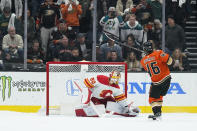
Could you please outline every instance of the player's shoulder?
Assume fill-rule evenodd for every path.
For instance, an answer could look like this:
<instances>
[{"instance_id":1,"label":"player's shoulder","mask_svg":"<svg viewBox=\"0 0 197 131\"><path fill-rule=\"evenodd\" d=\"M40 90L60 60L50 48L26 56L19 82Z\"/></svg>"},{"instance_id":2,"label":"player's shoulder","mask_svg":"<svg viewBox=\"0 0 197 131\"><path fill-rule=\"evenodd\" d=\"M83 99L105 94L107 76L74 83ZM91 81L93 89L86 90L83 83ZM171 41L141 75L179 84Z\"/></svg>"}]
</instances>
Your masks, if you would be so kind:
<instances>
[{"instance_id":1,"label":"player's shoulder","mask_svg":"<svg viewBox=\"0 0 197 131\"><path fill-rule=\"evenodd\" d=\"M102 84L105 85L109 85L109 77L104 75L97 75L97 81Z\"/></svg>"},{"instance_id":2,"label":"player's shoulder","mask_svg":"<svg viewBox=\"0 0 197 131\"><path fill-rule=\"evenodd\" d=\"M157 49L159 50L155 50L154 49L153 54L159 54L164 51Z\"/></svg>"},{"instance_id":3,"label":"player's shoulder","mask_svg":"<svg viewBox=\"0 0 197 131\"><path fill-rule=\"evenodd\" d=\"M156 54L160 57L165 57L169 55L162 50L156 50L155 53Z\"/></svg>"},{"instance_id":4,"label":"player's shoulder","mask_svg":"<svg viewBox=\"0 0 197 131\"><path fill-rule=\"evenodd\" d=\"M152 55L157 57L161 55L159 54L165 53L161 50L155 50L152 54Z\"/></svg>"}]
</instances>

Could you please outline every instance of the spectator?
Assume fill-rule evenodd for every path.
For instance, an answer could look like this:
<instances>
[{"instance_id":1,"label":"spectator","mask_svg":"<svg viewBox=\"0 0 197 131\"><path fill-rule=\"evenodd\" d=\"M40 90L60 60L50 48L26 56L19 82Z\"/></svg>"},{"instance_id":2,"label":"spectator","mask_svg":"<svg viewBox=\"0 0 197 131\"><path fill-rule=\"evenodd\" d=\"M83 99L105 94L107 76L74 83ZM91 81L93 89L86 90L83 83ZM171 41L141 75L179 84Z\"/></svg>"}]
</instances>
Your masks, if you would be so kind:
<instances>
[{"instance_id":1,"label":"spectator","mask_svg":"<svg viewBox=\"0 0 197 131\"><path fill-rule=\"evenodd\" d=\"M124 23L121 16L117 16L116 14L116 10L115 7L110 7L109 10L108 15L101 18L100 23L100 24L103 28L103 34L101 36L100 41L101 43L105 43L107 41L107 37L106 37L105 33L107 34L114 35L112 36L116 38L115 39L119 40L119 28L124 26Z\"/></svg>"},{"instance_id":2,"label":"spectator","mask_svg":"<svg viewBox=\"0 0 197 131\"><path fill-rule=\"evenodd\" d=\"M106 1L107 10L109 7L116 7L117 1L119 0L103 0Z\"/></svg>"},{"instance_id":3,"label":"spectator","mask_svg":"<svg viewBox=\"0 0 197 131\"><path fill-rule=\"evenodd\" d=\"M0 6L2 7L0 7L2 11L3 11L5 7L9 7L10 8L12 13L15 13L17 18L21 18L23 13L23 7L22 0L1 0ZM15 3L12 3L13 2Z\"/></svg>"},{"instance_id":4,"label":"spectator","mask_svg":"<svg viewBox=\"0 0 197 131\"><path fill-rule=\"evenodd\" d=\"M79 27L79 32L83 33L87 33L89 31L91 23L92 23L91 18L91 7L92 9L91 4L91 0L82 0L78 2L80 3L79 4L83 7L82 8L83 13L81 14L80 18L79 22L80 20L80 25L84 25Z\"/></svg>"},{"instance_id":5,"label":"spectator","mask_svg":"<svg viewBox=\"0 0 197 131\"><path fill-rule=\"evenodd\" d=\"M116 8L117 14L123 16L124 12L123 14L123 11L128 8L131 9L133 8L133 1L131 0L118 0L116 6Z\"/></svg>"},{"instance_id":6,"label":"spectator","mask_svg":"<svg viewBox=\"0 0 197 131\"><path fill-rule=\"evenodd\" d=\"M77 39L75 43L76 43L75 48L76 46L79 50L79 54L85 59L88 58L89 54L90 55L92 47L92 44L88 41L86 39L84 34L80 33L79 33L77 37Z\"/></svg>"},{"instance_id":7,"label":"spectator","mask_svg":"<svg viewBox=\"0 0 197 131\"><path fill-rule=\"evenodd\" d=\"M127 63L127 65L128 69L126 70L131 71L142 71L142 68L139 59L138 61L135 53L136 52L130 52L125 62Z\"/></svg>"},{"instance_id":8,"label":"spectator","mask_svg":"<svg viewBox=\"0 0 197 131\"><path fill-rule=\"evenodd\" d=\"M11 18L11 11L9 7L5 7L4 9L3 7L3 12L4 13L0 14L0 44L4 35L5 36L8 32L7 33L8 27L8 25L11 23L9 22ZM14 27L15 22L16 24L15 18L12 24L13 24Z\"/></svg>"},{"instance_id":9,"label":"spectator","mask_svg":"<svg viewBox=\"0 0 197 131\"><path fill-rule=\"evenodd\" d=\"M129 20L131 14L131 10L128 8L124 10L123 18L124 22L130 21Z\"/></svg>"},{"instance_id":10,"label":"spectator","mask_svg":"<svg viewBox=\"0 0 197 131\"><path fill-rule=\"evenodd\" d=\"M122 59L122 49L119 45L115 44L115 42L113 40L109 39L108 38L108 42L100 46L101 53L101 57L102 61L106 61L110 56L110 53L112 50L117 52L118 57L121 59Z\"/></svg>"},{"instance_id":11,"label":"spectator","mask_svg":"<svg viewBox=\"0 0 197 131\"><path fill-rule=\"evenodd\" d=\"M7 34L7 30L10 16L11 15L10 10L7 6L6 9L5 7L2 14L0 14L0 43L2 43L2 40L3 36ZM0 44L1 49L2 47L2 45Z\"/></svg>"},{"instance_id":12,"label":"spectator","mask_svg":"<svg viewBox=\"0 0 197 131\"><path fill-rule=\"evenodd\" d=\"M132 15L130 15L129 21L126 22L123 28L121 28L121 41L125 41L127 37L129 34L134 34L132 35L136 38L134 39L139 42L140 43L141 43L146 40L144 39L146 38L142 27L141 24L140 25L138 21L136 21L136 17L133 13Z\"/></svg>"},{"instance_id":13,"label":"spectator","mask_svg":"<svg viewBox=\"0 0 197 131\"><path fill-rule=\"evenodd\" d=\"M27 12L28 19L27 22L27 37L28 43L32 43L35 38L36 34L35 21L33 17L32 18L31 13L29 9ZM33 45L29 44L28 44L29 47Z\"/></svg>"},{"instance_id":14,"label":"spectator","mask_svg":"<svg viewBox=\"0 0 197 131\"><path fill-rule=\"evenodd\" d=\"M102 57L100 56L102 56L100 47L98 46L96 46L96 61L98 62L102 62Z\"/></svg>"},{"instance_id":15,"label":"spectator","mask_svg":"<svg viewBox=\"0 0 197 131\"><path fill-rule=\"evenodd\" d=\"M44 57L44 52L40 45L41 44L37 41L39 40L34 40L33 43L32 48L31 46L28 50L28 54L27 52L28 56L27 62L29 63L36 64L38 64L43 63Z\"/></svg>"},{"instance_id":16,"label":"spectator","mask_svg":"<svg viewBox=\"0 0 197 131\"><path fill-rule=\"evenodd\" d=\"M5 53L6 57L6 60L12 62L17 61L21 61L23 58L23 41L21 36L17 34L16 35L15 29L14 27L10 27L8 30L8 34L3 37L3 39L2 48Z\"/></svg>"},{"instance_id":17,"label":"spectator","mask_svg":"<svg viewBox=\"0 0 197 131\"><path fill-rule=\"evenodd\" d=\"M47 55L47 61L49 61L53 59L53 50L63 42L63 40L62 40L65 36L68 37L68 33L69 35L67 28L66 23L64 19L60 19L59 21L59 25L58 25L57 29L54 29L51 34L51 37L49 46L48 51L46 55Z\"/></svg>"},{"instance_id":18,"label":"spectator","mask_svg":"<svg viewBox=\"0 0 197 131\"><path fill-rule=\"evenodd\" d=\"M180 49L178 48L177 48L173 51L172 56L172 57L175 62L173 66L171 68L172 71L189 71L190 70L190 66L186 55L182 53Z\"/></svg>"},{"instance_id":19,"label":"spectator","mask_svg":"<svg viewBox=\"0 0 197 131\"><path fill-rule=\"evenodd\" d=\"M151 1L150 4L150 5L152 9L154 19L159 19L161 22L162 18L162 5L160 1L161 0L153 0L155 1Z\"/></svg>"},{"instance_id":20,"label":"spectator","mask_svg":"<svg viewBox=\"0 0 197 131\"><path fill-rule=\"evenodd\" d=\"M149 24L152 22L153 22L154 19L152 9L150 5L145 1L147 0L140 0L140 2L135 8L136 12L135 12L137 19L142 26Z\"/></svg>"},{"instance_id":21,"label":"spectator","mask_svg":"<svg viewBox=\"0 0 197 131\"><path fill-rule=\"evenodd\" d=\"M72 49L71 54L72 54L70 60L70 61L75 62L83 60L82 59L82 58L79 53L79 49L75 47L75 48Z\"/></svg>"},{"instance_id":22,"label":"spectator","mask_svg":"<svg viewBox=\"0 0 197 131\"><path fill-rule=\"evenodd\" d=\"M64 19L61 19L59 22L58 28L52 31L51 35L51 39L54 45L59 44L57 43L61 43L61 41L64 36L68 36L68 34L66 22Z\"/></svg>"},{"instance_id":23,"label":"spectator","mask_svg":"<svg viewBox=\"0 0 197 131\"><path fill-rule=\"evenodd\" d=\"M77 0L69 0L69 3L67 4L63 7L62 8L61 10L63 19L67 22L67 26L72 28L72 29L75 33L76 35L79 31L80 22L79 24L79 18L82 13L82 10L81 5L77 4L79 3L75 1Z\"/></svg>"},{"instance_id":24,"label":"spectator","mask_svg":"<svg viewBox=\"0 0 197 131\"><path fill-rule=\"evenodd\" d=\"M175 48L180 48L181 50L182 51L183 51L183 47L185 42L185 34L183 28L175 23L174 17L171 15L169 16L168 17L168 24L165 28L165 32L166 44L166 52L170 54L172 54L172 52L173 52Z\"/></svg>"},{"instance_id":25,"label":"spectator","mask_svg":"<svg viewBox=\"0 0 197 131\"><path fill-rule=\"evenodd\" d=\"M153 30L151 36L152 36L151 39L155 41L158 41L160 44L162 40L162 25L159 19L155 19L154 22ZM158 49L159 47L160 49L160 45L156 45Z\"/></svg>"},{"instance_id":26,"label":"spectator","mask_svg":"<svg viewBox=\"0 0 197 131\"><path fill-rule=\"evenodd\" d=\"M108 57L106 61L109 62L123 62L122 58L119 57L117 52L112 50L113 51L109 52Z\"/></svg>"},{"instance_id":27,"label":"spectator","mask_svg":"<svg viewBox=\"0 0 197 131\"><path fill-rule=\"evenodd\" d=\"M175 23L176 23L184 28L186 20L186 19L190 11L188 9L188 5L190 0L168 0L166 4L166 9L167 13L166 11L167 16L171 14L174 16Z\"/></svg>"},{"instance_id":28,"label":"spectator","mask_svg":"<svg viewBox=\"0 0 197 131\"><path fill-rule=\"evenodd\" d=\"M60 18L59 6L55 5L53 2L53 0L47 0L42 4L41 4L39 13L36 24L36 29L38 30L40 25L41 29L41 35L42 47L45 52L46 52L48 47L48 43L50 36L56 25L56 21Z\"/></svg>"},{"instance_id":29,"label":"spectator","mask_svg":"<svg viewBox=\"0 0 197 131\"><path fill-rule=\"evenodd\" d=\"M146 37L147 41L152 39L153 27L153 23L148 24L144 25L144 34L146 34Z\"/></svg>"},{"instance_id":30,"label":"spectator","mask_svg":"<svg viewBox=\"0 0 197 131\"><path fill-rule=\"evenodd\" d=\"M61 41L62 41L55 49L54 47L53 54L53 61L70 61L71 55L71 48L68 42L68 38L65 36L64 36Z\"/></svg>"},{"instance_id":31,"label":"spectator","mask_svg":"<svg viewBox=\"0 0 197 131\"><path fill-rule=\"evenodd\" d=\"M31 13L32 11L31 15L32 13L32 17L36 18L37 17L39 12L38 13L39 9L40 6L42 2L43 3L44 0L32 0L29 2L28 0L28 6L30 10Z\"/></svg>"},{"instance_id":32,"label":"spectator","mask_svg":"<svg viewBox=\"0 0 197 131\"><path fill-rule=\"evenodd\" d=\"M137 49L141 49L141 47L140 43L137 42L134 37L133 34L129 34L127 37L126 43L127 42L126 44L131 47L131 48L129 48L125 46L123 48L123 57L125 60L128 56L128 53L132 51L135 52L136 55L139 60L141 57L141 52L137 51L133 49L132 49L132 47Z\"/></svg>"},{"instance_id":33,"label":"spectator","mask_svg":"<svg viewBox=\"0 0 197 131\"><path fill-rule=\"evenodd\" d=\"M97 2L97 19L99 20L104 16L106 16L108 12L108 8L109 8L107 4L107 0L100 0L98 1ZM91 5L89 9L92 10L93 8L93 0L91 0ZM115 7L114 5L113 7Z\"/></svg>"}]
</instances>

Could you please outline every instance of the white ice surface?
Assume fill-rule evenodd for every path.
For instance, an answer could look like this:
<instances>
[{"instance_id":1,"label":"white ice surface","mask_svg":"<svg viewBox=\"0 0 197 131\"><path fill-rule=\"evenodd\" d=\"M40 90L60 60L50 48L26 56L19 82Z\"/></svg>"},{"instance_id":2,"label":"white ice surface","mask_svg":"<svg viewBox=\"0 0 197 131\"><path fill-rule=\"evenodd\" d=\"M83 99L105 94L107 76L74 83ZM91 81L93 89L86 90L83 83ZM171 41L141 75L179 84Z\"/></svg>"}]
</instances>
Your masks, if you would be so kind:
<instances>
[{"instance_id":1,"label":"white ice surface","mask_svg":"<svg viewBox=\"0 0 197 131\"><path fill-rule=\"evenodd\" d=\"M131 118L119 117L115 117L107 116L103 118L85 118L62 116L47 116L38 114L24 113L10 112L4 111L0 111L0 131L148 131L197 131L197 114L182 113L178 114L179 113L173 113L163 114L162 119L161 121L156 121L148 120L147 117L148 114L141 114L137 117Z\"/></svg>"}]
</instances>

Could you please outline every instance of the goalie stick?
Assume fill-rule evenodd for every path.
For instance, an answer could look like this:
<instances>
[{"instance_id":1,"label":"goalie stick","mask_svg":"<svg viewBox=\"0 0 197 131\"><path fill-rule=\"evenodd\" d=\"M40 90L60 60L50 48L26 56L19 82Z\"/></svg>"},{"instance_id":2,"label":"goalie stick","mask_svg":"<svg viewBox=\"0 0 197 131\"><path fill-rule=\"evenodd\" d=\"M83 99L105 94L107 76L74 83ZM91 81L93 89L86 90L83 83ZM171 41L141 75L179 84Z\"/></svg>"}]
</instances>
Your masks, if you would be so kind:
<instances>
[{"instance_id":1,"label":"goalie stick","mask_svg":"<svg viewBox=\"0 0 197 131\"><path fill-rule=\"evenodd\" d=\"M130 46L126 44L124 43L126 42L120 42L115 40L107 35L107 33L103 32L106 36L107 38L115 42L120 45L122 45L137 51L143 53L144 53L144 51L134 47ZM112 34L111 33L111 35L112 35Z\"/></svg>"}]
</instances>

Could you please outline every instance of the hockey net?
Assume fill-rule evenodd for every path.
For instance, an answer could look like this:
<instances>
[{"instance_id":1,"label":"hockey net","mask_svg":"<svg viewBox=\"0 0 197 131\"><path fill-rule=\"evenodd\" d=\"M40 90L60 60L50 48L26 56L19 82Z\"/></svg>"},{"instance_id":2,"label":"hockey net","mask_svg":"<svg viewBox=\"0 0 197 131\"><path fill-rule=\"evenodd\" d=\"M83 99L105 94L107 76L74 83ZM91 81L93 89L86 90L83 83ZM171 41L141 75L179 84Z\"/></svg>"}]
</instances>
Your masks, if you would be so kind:
<instances>
[{"instance_id":1,"label":"hockey net","mask_svg":"<svg viewBox=\"0 0 197 131\"><path fill-rule=\"evenodd\" d=\"M100 75L104 75L108 76L111 71L115 69L119 70L121 74L121 78L119 82L119 85L121 89L125 94L127 96L127 65L124 63L119 63L121 62L116 63L94 62L48 62L47 65L47 79L46 104L46 114L49 115L53 114L58 115L75 115L74 111L75 107L80 105L81 101L81 94L79 90L75 84L75 82L79 84L81 86L80 82L81 83L85 77L92 76Z\"/></svg>"}]
</instances>

